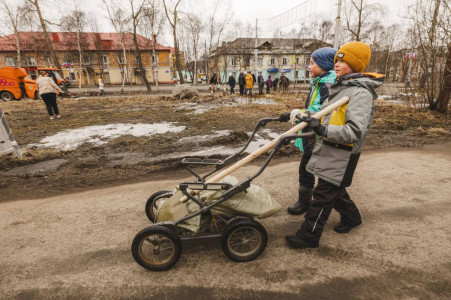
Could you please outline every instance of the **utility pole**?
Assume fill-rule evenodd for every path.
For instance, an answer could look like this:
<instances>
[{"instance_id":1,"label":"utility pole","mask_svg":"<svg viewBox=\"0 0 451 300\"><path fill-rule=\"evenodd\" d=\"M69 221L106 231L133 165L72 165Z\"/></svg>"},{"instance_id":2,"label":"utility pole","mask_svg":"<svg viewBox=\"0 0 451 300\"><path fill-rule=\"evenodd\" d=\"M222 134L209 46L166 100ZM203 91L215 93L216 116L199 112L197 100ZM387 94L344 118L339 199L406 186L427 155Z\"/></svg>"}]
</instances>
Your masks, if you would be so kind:
<instances>
[{"instance_id":1,"label":"utility pole","mask_svg":"<svg viewBox=\"0 0 451 300\"><path fill-rule=\"evenodd\" d=\"M257 79L258 74L257 73L257 64L258 50L257 51L258 44L258 40L257 42L258 36L257 37L258 31L258 19L256 19L256 30L255 41L254 58L254 73Z\"/></svg>"},{"instance_id":2,"label":"utility pole","mask_svg":"<svg viewBox=\"0 0 451 300\"><path fill-rule=\"evenodd\" d=\"M340 24L341 12L342 0L338 0L337 15L336 20L334 42L333 48L338 49L339 44L340 32Z\"/></svg>"}]
</instances>

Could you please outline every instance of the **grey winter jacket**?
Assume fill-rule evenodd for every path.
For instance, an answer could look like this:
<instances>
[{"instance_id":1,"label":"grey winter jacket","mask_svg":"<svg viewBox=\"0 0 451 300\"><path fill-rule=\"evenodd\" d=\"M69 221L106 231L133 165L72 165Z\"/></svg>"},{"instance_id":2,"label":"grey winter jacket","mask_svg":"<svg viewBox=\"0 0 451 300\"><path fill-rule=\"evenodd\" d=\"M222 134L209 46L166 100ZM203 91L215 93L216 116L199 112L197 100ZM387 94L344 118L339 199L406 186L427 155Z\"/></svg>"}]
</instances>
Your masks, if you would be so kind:
<instances>
[{"instance_id":1,"label":"grey winter jacket","mask_svg":"<svg viewBox=\"0 0 451 300\"><path fill-rule=\"evenodd\" d=\"M347 95L350 99L348 104L336 110L323 118L322 125L327 126L326 136L319 138L316 144L311 158L306 168L308 172L332 184L339 186L350 186L355 169L363 146L370 129L374 114L374 100L378 97L375 89L383 83L362 76L362 74L351 74L334 83L330 89L329 98L322 104L322 109Z\"/></svg>"}]
</instances>

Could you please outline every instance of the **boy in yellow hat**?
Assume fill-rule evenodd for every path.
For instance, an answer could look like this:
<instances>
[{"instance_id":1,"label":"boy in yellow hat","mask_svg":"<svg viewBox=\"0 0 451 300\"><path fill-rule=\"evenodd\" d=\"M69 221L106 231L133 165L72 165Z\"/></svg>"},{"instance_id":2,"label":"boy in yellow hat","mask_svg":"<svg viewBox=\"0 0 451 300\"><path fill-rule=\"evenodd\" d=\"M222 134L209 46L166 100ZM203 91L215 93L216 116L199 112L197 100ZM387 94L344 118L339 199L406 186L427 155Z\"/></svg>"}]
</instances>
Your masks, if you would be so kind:
<instances>
[{"instance_id":1,"label":"boy in yellow hat","mask_svg":"<svg viewBox=\"0 0 451 300\"><path fill-rule=\"evenodd\" d=\"M334 68L337 78L334 84L330 87L329 98L322 104L322 108L337 101L346 96L350 98L348 104L325 116L322 121L309 117L305 119L319 137L306 168L308 172L318 177L318 183L313 192L313 200L305 215L305 219L299 230L294 234L285 235L285 239L288 245L293 248L315 248L319 246L319 241L324 227L333 208L340 213L341 220L333 229L338 233L348 233L352 228L361 224L361 217L358 209L347 193L346 188L351 185L353 175L364 143L368 134L374 114L374 101L377 97L375 89L383 83L366 77L362 73L369 62L371 54L370 46L361 42L351 42L342 46L337 52L334 59L335 64Z\"/></svg>"}]
</instances>

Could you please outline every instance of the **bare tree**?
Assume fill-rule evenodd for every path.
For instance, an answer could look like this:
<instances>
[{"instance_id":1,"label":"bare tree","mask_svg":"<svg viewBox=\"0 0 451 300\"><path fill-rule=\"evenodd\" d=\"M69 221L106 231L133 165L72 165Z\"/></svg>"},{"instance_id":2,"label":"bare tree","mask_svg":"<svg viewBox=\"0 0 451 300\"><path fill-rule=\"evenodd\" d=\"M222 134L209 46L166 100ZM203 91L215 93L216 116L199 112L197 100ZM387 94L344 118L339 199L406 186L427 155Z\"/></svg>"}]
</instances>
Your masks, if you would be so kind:
<instances>
[{"instance_id":1,"label":"bare tree","mask_svg":"<svg viewBox=\"0 0 451 300\"><path fill-rule=\"evenodd\" d=\"M151 87L146 75L145 69L142 61L142 57L138 39L137 29L140 24L142 17L143 19L145 6L147 4L147 0L128 0L130 5L130 17L132 24L133 41L135 48L135 57L137 61L140 71L142 82L146 85L147 92L151 92Z\"/></svg>"},{"instance_id":2,"label":"bare tree","mask_svg":"<svg viewBox=\"0 0 451 300\"><path fill-rule=\"evenodd\" d=\"M21 21L25 13L25 10L23 1L18 1L17 3L13 4L8 3L6 0L1 0L0 3L2 5L8 16L8 20L2 19L5 26L9 29L14 33L16 49L17 54L16 59L16 65L20 67L22 63L21 54L21 43L20 32L19 28L21 24Z\"/></svg>"},{"instance_id":3,"label":"bare tree","mask_svg":"<svg viewBox=\"0 0 451 300\"><path fill-rule=\"evenodd\" d=\"M379 18L384 15L386 9L384 5L375 3L372 3L368 0L350 0L345 2L345 23L346 29L350 34L350 40L360 41L366 39L369 32L366 27L370 23L370 19L375 18Z\"/></svg>"},{"instance_id":4,"label":"bare tree","mask_svg":"<svg viewBox=\"0 0 451 300\"><path fill-rule=\"evenodd\" d=\"M34 10L38 16L41 27L44 34L44 36L48 50L49 51L52 58L53 62L57 68L61 76L63 76L61 66L59 62L59 60L55 50L54 49L47 30L47 23L52 23L43 18L42 12L40 8L39 0L27 0L32 6Z\"/></svg>"},{"instance_id":5,"label":"bare tree","mask_svg":"<svg viewBox=\"0 0 451 300\"><path fill-rule=\"evenodd\" d=\"M420 82L420 88L424 82L425 96L431 110L437 109L439 101L439 92L440 88L444 83L446 52L447 54L447 42L450 40L449 29L451 25L450 20L451 17L447 1L438 0L427 2L417 0L414 6L410 7L409 11L409 15L413 29L414 43L414 47L418 50L420 57L420 65L422 73L422 82Z\"/></svg>"},{"instance_id":6,"label":"bare tree","mask_svg":"<svg viewBox=\"0 0 451 300\"><path fill-rule=\"evenodd\" d=\"M67 15L63 17L63 21L62 28L70 32L74 39L73 40L76 44L78 51L78 60L79 82L79 92L81 92L82 82L82 75L85 71L89 86L90 84L90 79L89 74L84 65L84 49L86 45L85 29L87 25L87 21L86 14L77 8L76 8Z\"/></svg>"},{"instance_id":7,"label":"bare tree","mask_svg":"<svg viewBox=\"0 0 451 300\"><path fill-rule=\"evenodd\" d=\"M157 43L157 39L165 23L165 17L163 17L157 4L155 0L148 0L148 7L144 8L143 17L143 21L141 25L141 30L146 33L150 28L150 38L152 41L152 68L153 78L157 92L159 89L158 62L158 57L156 51Z\"/></svg>"},{"instance_id":8,"label":"bare tree","mask_svg":"<svg viewBox=\"0 0 451 300\"><path fill-rule=\"evenodd\" d=\"M437 110L442 113L444 113L447 111L450 99L451 89L451 43L449 43L448 46L448 53L443 75L443 84L440 92L438 98L438 106Z\"/></svg>"},{"instance_id":9,"label":"bare tree","mask_svg":"<svg viewBox=\"0 0 451 300\"><path fill-rule=\"evenodd\" d=\"M231 8L231 3L218 0L212 1L212 10L207 20L206 29L208 45L208 56L211 57L213 49L219 49L220 42L223 34L225 32L233 17L233 12ZM208 70L214 69L212 71L219 72L218 68L220 55L216 53L218 55L215 55L212 62L212 66L208 66Z\"/></svg>"},{"instance_id":10,"label":"bare tree","mask_svg":"<svg viewBox=\"0 0 451 300\"><path fill-rule=\"evenodd\" d=\"M107 10L109 20L115 29L116 33L118 33L120 37L120 42L122 49L122 56L120 55L116 58L119 66L121 70L122 82L121 93L123 93L126 81L129 72L127 54L127 49L126 45L127 39L127 27L128 23L123 10L120 7L114 0L102 0ZM114 7L119 7L115 10Z\"/></svg>"},{"instance_id":11,"label":"bare tree","mask_svg":"<svg viewBox=\"0 0 451 300\"><path fill-rule=\"evenodd\" d=\"M174 42L175 56L176 71L177 70L179 77L181 85L182 83L183 85L184 81L181 68L181 62L177 37L177 27L178 15L178 11L177 9L181 1L182 0L174 0L175 4L176 5L172 5L172 10L168 12L168 5L165 3L169 0L163 0L164 7L166 16L168 21L172 28L173 38ZM171 13L172 17L170 15Z\"/></svg>"},{"instance_id":12,"label":"bare tree","mask_svg":"<svg viewBox=\"0 0 451 300\"><path fill-rule=\"evenodd\" d=\"M102 57L103 55L103 49L100 36L98 23L97 22L95 18L91 18L90 21L90 28L93 33L92 37L93 39L92 43L93 42L95 49L95 54L97 62L99 67L102 80L105 84L104 72L105 68Z\"/></svg>"},{"instance_id":13,"label":"bare tree","mask_svg":"<svg viewBox=\"0 0 451 300\"><path fill-rule=\"evenodd\" d=\"M183 22L183 26L187 29L189 34L188 43L191 47L192 53L192 72L193 76L192 81L195 86L197 82L197 64L199 57L199 52L200 36L204 27L201 18L193 13L191 14L186 14L186 18Z\"/></svg>"}]
</instances>

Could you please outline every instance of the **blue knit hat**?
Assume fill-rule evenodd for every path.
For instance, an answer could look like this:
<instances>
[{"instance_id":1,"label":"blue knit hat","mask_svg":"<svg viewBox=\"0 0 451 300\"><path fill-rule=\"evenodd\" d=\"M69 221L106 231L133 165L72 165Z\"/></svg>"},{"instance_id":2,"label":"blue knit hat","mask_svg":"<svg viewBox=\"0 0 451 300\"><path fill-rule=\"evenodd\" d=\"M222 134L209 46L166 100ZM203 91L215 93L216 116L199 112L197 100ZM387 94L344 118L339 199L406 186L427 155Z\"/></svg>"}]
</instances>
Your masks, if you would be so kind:
<instances>
[{"instance_id":1,"label":"blue knit hat","mask_svg":"<svg viewBox=\"0 0 451 300\"><path fill-rule=\"evenodd\" d=\"M318 49L312 53L311 57L316 64L322 69L325 71L333 70L334 68L334 58L337 51L337 50L334 49L329 47L324 47Z\"/></svg>"}]
</instances>

